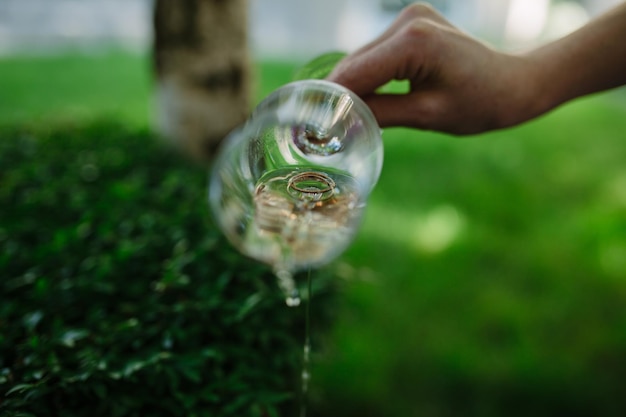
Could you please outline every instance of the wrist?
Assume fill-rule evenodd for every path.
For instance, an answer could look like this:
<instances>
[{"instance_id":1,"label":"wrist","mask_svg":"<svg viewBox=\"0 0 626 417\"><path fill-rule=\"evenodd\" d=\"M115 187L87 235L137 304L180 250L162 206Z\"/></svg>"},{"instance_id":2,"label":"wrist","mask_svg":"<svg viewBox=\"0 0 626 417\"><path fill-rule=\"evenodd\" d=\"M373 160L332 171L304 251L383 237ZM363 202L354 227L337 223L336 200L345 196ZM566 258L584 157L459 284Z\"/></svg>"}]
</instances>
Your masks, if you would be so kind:
<instances>
[{"instance_id":1,"label":"wrist","mask_svg":"<svg viewBox=\"0 0 626 417\"><path fill-rule=\"evenodd\" d=\"M531 117L535 117L545 113L553 109L569 99L567 95L567 74L557 68L560 57L548 48L544 47L532 51L520 57L525 61L527 68L528 76L532 81L532 93Z\"/></svg>"},{"instance_id":2,"label":"wrist","mask_svg":"<svg viewBox=\"0 0 626 417\"><path fill-rule=\"evenodd\" d=\"M499 103L499 127L504 128L517 125L541 115L557 105L556 95L550 85L545 79L541 66L541 62L530 55L514 55L502 54L501 58L505 61L500 70L504 74L503 91L500 92L501 96L506 98L505 102Z\"/></svg>"}]
</instances>

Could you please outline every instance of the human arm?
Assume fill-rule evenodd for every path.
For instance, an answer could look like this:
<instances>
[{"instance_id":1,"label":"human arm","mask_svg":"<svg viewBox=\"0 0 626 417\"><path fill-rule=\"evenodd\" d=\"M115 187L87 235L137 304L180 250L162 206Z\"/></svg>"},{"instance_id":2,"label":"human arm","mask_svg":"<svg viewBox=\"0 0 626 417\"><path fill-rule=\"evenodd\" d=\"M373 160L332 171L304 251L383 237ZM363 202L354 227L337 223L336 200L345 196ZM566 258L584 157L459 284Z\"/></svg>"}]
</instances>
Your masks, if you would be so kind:
<instances>
[{"instance_id":1,"label":"human arm","mask_svg":"<svg viewBox=\"0 0 626 417\"><path fill-rule=\"evenodd\" d=\"M543 92L540 110L545 111L578 97L620 86L626 84L626 1L595 19L571 34L530 52L527 57L534 65L539 73L538 91Z\"/></svg>"},{"instance_id":2,"label":"human arm","mask_svg":"<svg viewBox=\"0 0 626 417\"><path fill-rule=\"evenodd\" d=\"M383 35L341 61L327 79L344 85L363 97L376 116L381 126L405 126L442 131L457 134L471 134L515 125L538 116L573 98L614 87L626 83L626 2L618 6L570 35L524 54L509 54L494 50L456 28L427 4L415 4L404 9L398 18ZM405 94L375 94L378 88L393 79L409 81L410 91Z\"/></svg>"}]
</instances>

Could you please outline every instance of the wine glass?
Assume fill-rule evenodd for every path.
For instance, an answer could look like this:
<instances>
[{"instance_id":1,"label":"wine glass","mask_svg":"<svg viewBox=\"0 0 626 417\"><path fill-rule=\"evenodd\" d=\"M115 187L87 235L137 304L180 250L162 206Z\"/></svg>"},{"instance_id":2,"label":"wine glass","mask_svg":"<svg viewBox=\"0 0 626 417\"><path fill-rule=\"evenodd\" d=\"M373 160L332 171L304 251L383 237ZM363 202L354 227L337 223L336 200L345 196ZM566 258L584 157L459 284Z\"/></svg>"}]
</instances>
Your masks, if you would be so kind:
<instances>
[{"instance_id":1,"label":"wine glass","mask_svg":"<svg viewBox=\"0 0 626 417\"><path fill-rule=\"evenodd\" d=\"M359 97L344 87L328 81L308 79L287 84L275 91L259 104L245 124L229 135L218 152L212 169L209 193L210 206L220 228L232 244L244 254L272 266L284 291L293 292L293 285L288 282L292 273L305 268L318 267L333 260L346 249L357 233L368 196L376 183L382 168L383 150L380 129L371 111Z\"/></svg>"}]
</instances>

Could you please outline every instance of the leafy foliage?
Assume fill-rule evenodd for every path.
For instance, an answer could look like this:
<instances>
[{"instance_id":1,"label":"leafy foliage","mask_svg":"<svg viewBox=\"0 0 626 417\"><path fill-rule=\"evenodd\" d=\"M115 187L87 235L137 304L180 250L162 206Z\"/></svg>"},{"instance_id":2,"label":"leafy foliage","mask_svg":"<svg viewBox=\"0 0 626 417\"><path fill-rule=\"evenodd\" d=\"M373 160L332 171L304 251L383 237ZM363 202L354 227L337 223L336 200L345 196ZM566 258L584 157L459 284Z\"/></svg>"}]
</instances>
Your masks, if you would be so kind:
<instances>
[{"instance_id":1,"label":"leafy foliage","mask_svg":"<svg viewBox=\"0 0 626 417\"><path fill-rule=\"evenodd\" d=\"M9 415L66 416L275 416L292 405L301 359L304 311L286 307L268 268L239 255L227 244L211 222L206 202L207 169L189 164L144 131L129 131L117 125L98 123L85 127L70 126L51 130L7 129L0 131L0 405ZM317 324L330 308L331 290L326 274L314 273L314 289L317 298L313 306Z\"/></svg>"}]
</instances>

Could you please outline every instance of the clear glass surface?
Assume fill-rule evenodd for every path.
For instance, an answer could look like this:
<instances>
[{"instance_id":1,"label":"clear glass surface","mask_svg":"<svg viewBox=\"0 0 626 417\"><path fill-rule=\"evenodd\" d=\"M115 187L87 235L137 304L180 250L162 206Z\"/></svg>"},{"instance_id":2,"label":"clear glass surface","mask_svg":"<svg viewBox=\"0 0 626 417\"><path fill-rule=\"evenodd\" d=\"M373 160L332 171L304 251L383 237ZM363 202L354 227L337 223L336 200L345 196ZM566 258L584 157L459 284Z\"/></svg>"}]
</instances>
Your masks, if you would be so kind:
<instances>
[{"instance_id":1,"label":"clear glass surface","mask_svg":"<svg viewBox=\"0 0 626 417\"><path fill-rule=\"evenodd\" d=\"M233 245L244 254L273 266L279 277L281 271L290 273L308 267L316 267L328 262L340 255L350 243L358 230L367 198L378 178L382 167L383 151L380 128L370 110L361 99L342 86L324 80L304 80L289 84L277 90L260 103L245 125L233 132L225 141L216 158L211 175L209 198L211 207L219 226Z\"/></svg>"}]
</instances>

